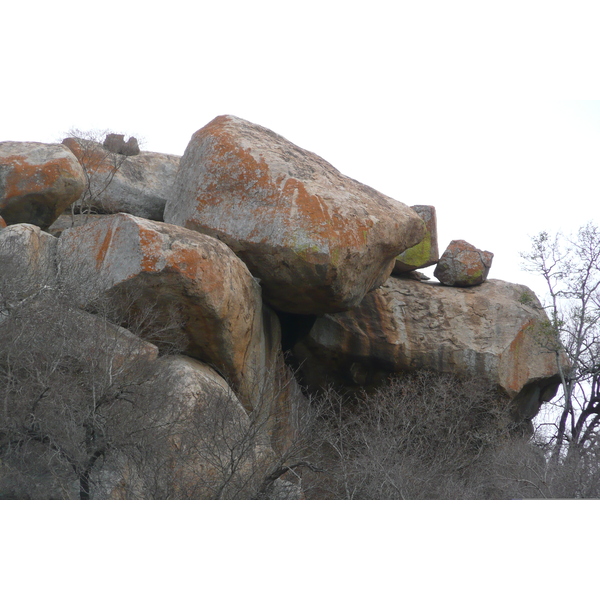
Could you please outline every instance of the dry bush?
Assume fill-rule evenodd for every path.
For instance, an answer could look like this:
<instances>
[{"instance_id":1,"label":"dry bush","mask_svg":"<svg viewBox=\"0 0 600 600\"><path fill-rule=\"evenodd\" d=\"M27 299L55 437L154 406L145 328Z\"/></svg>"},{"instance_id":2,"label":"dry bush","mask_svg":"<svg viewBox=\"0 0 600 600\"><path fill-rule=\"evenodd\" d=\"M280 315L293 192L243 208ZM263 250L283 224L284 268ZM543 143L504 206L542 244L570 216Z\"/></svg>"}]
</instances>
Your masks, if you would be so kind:
<instances>
[{"instance_id":1,"label":"dry bush","mask_svg":"<svg viewBox=\"0 0 600 600\"><path fill-rule=\"evenodd\" d=\"M395 378L371 395L358 398L345 398L330 390L322 400L328 407L328 417L323 422L323 435L328 441L327 469L330 474L330 497L352 499L429 499L481 497L484 493L474 475L483 456L509 440L512 423L507 400L483 382L472 379L462 380L452 376L419 372Z\"/></svg>"},{"instance_id":2,"label":"dry bush","mask_svg":"<svg viewBox=\"0 0 600 600\"><path fill-rule=\"evenodd\" d=\"M84 171L86 185L81 197L71 207L73 223L74 223L74 215L78 213L86 216L90 214L103 213L102 204L102 199L115 176L129 157L109 150L103 145L105 138L111 134L111 130L86 130L72 129L67 132L63 143L70 139L74 140L79 147L79 154L78 159Z\"/></svg>"},{"instance_id":3,"label":"dry bush","mask_svg":"<svg viewBox=\"0 0 600 600\"><path fill-rule=\"evenodd\" d=\"M257 403L248 415L226 383L219 389L199 390L193 394L175 393L163 367L165 358L179 350L179 322L169 314L158 319L151 306L132 295L104 296L101 290L94 291L94 282L75 277L78 289L86 289L86 313L80 308L81 296L73 289L60 289L56 279L44 281L9 253L3 253L0 274L0 410L0 497L11 498L245 498L300 497L302 472L313 468L304 455L313 417L307 406L295 405L294 434L276 453L271 446L273 432L286 431L288 413L272 414L272 395L284 394L294 377L280 378L280 390L273 390L271 369L261 377L255 377ZM131 331L157 344L164 358L156 359L156 350Z\"/></svg>"}]
</instances>

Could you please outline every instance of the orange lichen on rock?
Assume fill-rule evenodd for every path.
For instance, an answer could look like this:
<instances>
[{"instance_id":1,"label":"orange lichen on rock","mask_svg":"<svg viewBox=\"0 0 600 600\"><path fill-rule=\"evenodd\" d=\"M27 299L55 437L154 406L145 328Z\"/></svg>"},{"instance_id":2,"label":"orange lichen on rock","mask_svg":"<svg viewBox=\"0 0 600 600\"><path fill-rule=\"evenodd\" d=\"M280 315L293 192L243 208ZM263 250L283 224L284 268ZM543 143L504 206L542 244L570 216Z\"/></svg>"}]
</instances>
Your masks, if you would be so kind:
<instances>
[{"instance_id":1,"label":"orange lichen on rock","mask_svg":"<svg viewBox=\"0 0 600 600\"><path fill-rule=\"evenodd\" d=\"M141 254L141 261L140 266L142 271L147 272L156 272L159 268L159 259L163 249L162 239L159 233L147 227L141 226L139 228L139 239Z\"/></svg>"},{"instance_id":2,"label":"orange lichen on rock","mask_svg":"<svg viewBox=\"0 0 600 600\"><path fill-rule=\"evenodd\" d=\"M63 211L80 197L85 185L85 178L81 167L71 152L60 144L44 144L33 142L1 142L0 147L0 168L3 174L0 192L0 211L6 224L29 223L44 228L49 227Z\"/></svg>"},{"instance_id":3,"label":"orange lichen on rock","mask_svg":"<svg viewBox=\"0 0 600 600\"><path fill-rule=\"evenodd\" d=\"M403 250L419 242L425 234L425 225L416 213L403 204L343 175L323 159L291 143L268 129L231 116L220 116L194 134L181 161L172 196L165 207L164 220L216 237L232 248L261 282L265 297L274 307L287 312L316 314L341 311L357 304L368 291L381 284L390 274L394 258Z\"/></svg>"}]
</instances>

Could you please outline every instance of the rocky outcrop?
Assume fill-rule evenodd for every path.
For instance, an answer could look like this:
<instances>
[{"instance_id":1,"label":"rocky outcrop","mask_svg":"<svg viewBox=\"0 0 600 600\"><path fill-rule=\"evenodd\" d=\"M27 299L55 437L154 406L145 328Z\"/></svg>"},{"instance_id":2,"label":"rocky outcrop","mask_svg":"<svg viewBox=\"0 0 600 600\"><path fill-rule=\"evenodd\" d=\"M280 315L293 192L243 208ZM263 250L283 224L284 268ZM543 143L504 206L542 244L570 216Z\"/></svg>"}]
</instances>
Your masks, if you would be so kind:
<instances>
[{"instance_id":1,"label":"rocky outcrop","mask_svg":"<svg viewBox=\"0 0 600 600\"><path fill-rule=\"evenodd\" d=\"M104 145L74 138L65 140L84 168L64 145L0 143L0 349L12 349L7 331L19 339L21 324L28 324L24 348L36 347L43 328L46 350L64 338L62 370L56 376L107 377L131 365L142 370L134 382L141 402L127 418L153 421L130 454L119 448L93 473L104 497L155 497L144 487L145 467L154 468L163 488L156 497L228 497L241 491L247 497L302 497L302 489L282 461L293 458L308 403L290 367L297 368L308 389L322 389L330 383L361 394L363 400L391 374L425 370L487 380L514 407L516 420L530 420L558 387L556 357L549 349L547 318L535 295L526 287L487 278L493 255L456 239L438 261L436 215L434 206L407 206L344 176L321 158L294 145L269 130L232 116L218 117L194 135L183 157L132 152L122 136L108 137ZM90 193L77 201L87 212L55 215L69 205L51 194L70 178L47 159L53 152L68 156L77 173L90 175ZM439 283L425 283L417 270L436 263ZM43 212L43 225L10 222L21 213L32 219ZM242 446L243 460L229 473L233 447ZM81 400L96 402L95 389L82 392ZM125 392L114 397L133 407ZM81 385L72 394L77 407ZM51 174L63 182L54 185Z\"/></svg>"},{"instance_id":2,"label":"rocky outcrop","mask_svg":"<svg viewBox=\"0 0 600 600\"><path fill-rule=\"evenodd\" d=\"M327 315L318 319L307 337L294 347L308 384L320 387L332 381L350 387L376 385L382 382L388 374L423 369L463 376L479 377L495 384L520 407L521 413L530 418L538 409L531 404L533 397L538 402L553 397L558 383L555 355L545 349L542 334L547 318L533 292L524 286L492 279L474 288L455 288L392 277L381 288L370 293L359 307L343 314Z\"/></svg>"},{"instance_id":3,"label":"rocky outcrop","mask_svg":"<svg viewBox=\"0 0 600 600\"><path fill-rule=\"evenodd\" d=\"M7 224L28 223L44 228L49 227L63 211L79 198L85 188L85 175L77 160L69 150L60 144L45 144L34 142L0 142L0 213Z\"/></svg>"},{"instance_id":4,"label":"rocky outcrop","mask_svg":"<svg viewBox=\"0 0 600 600\"><path fill-rule=\"evenodd\" d=\"M253 371L260 369L260 340L262 333L262 305L260 288L245 266L227 246L215 239L177 226L154 222L124 214L118 215L64 231L58 242L58 255L62 284L81 297L82 305L98 294L109 294L122 299L126 296L132 311L152 310L155 328L161 321L166 328L172 319L181 323L186 354L212 365L231 381L243 400L250 403L254 383Z\"/></svg>"},{"instance_id":5,"label":"rocky outcrop","mask_svg":"<svg viewBox=\"0 0 600 600\"><path fill-rule=\"evenodd\" d=\"M173 192L165 208L165 221L204 233L222 240L245 262L252 273L260 279L265 298L276 309L291 313L314 314L342 311L357 305L367 292L380 286L391 273L396 256L422 240L425 230L424 222L408 207L342 174L321 158L296 146L268 129L232 116L220 116L194 134L181 161Z\"/></svg>"},{"instance_id":6,"label":"rocky outcrop","mask_svg":"<svg viewBox=\"0 0 600 600\"><path fill-rule=\"evenodd\" d=\"M448 286L465 287L479 285L487 279L492 263L493 253L480 250L463 240L453 240L443 254L438 263L433 275L443 284Z\"/></svg>"},{"instance_id":7,"label":"rocky outcrop","mask_svg":"<svg viewBox=\"0 0 600 600\"><path fill-rule=\"evenodd\" d=\"M410 207L424 220L426 227L426 231L424 239L416 245L406 250L396 258L395 266L391 274L397 274L414 271L414 270L431 266L437 263L439 259L438 241L437 234L437 220L435 207L427 205L416 205Z\"/></svg>"},{"instance_id":8,"label":"rocky outcrop","mask_svg":"<svg viewBox=\"0 0 600 600\"><path fill-rule=\"evenodd\" d=\"M76 138L66 138L63 142L75 155L87 171L90 179L90 198L83 200L94 211L108 213L126 212L147 219L162 221L164 208L169 197L179 164L180 157L174 155L151 152L142 152L134 156L118 154L108 150L102 145L93 141Z\"/></svg>"},{"instance_id":9,"label":"rocky outcrop","mask_svg":"<svg viewBox=\"0 0 600 600\"><path fill-rule=\"evenodd\" d=\"M105 139L102 146L111 152L127 156L133 156L141 154L138 142L135 137L130 137L126 143L124 139L124 135L111 133L106 135Z\"/></svg>"}]
</instances>

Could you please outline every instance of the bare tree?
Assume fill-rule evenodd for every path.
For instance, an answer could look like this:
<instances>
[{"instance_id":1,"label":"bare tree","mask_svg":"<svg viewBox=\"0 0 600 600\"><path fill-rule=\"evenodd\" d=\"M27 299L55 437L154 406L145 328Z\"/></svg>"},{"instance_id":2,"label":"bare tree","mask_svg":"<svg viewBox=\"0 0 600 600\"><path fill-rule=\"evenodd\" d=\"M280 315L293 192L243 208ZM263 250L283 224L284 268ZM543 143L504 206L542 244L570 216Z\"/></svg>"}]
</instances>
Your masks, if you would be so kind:
<instances>
[{"instance_id":1,"label":"bare tree","mask_svg":"<svg viewBox=\"0 0 600 600\"><path fill-rule=\"evenodd\" d=\"M294 376L281 377L279 389L273 390L272 367L263 377L255 377L257 403L248 415L228 384L209 368L219 385L193 388L191 393L175 387L169 376L168 362L179 349L177 314L172 324L167 317L156 319L151 305L142 310L134 295L105 296L94 292L94 281L87 282L87 313L76 304L77 295L22 264L17 255L9 252L2 255L0 273L0 391L0 497L63 498L263 498L300 496L303 470L317 470L306 457L314 419L308 404L295 406L295 422L282 447L272 448L273 433L287 429L273 410L272 394L285 396ZM164 356L157 359L157 345ZM153 342L144 341L130 330Z\"/></svg>"},{"instance_id":2,"label":"bare tree","mask_svg":"<svg viewBox=\"0 0 600 600\"><path fill-rule=\"evenodd\" d=\"M581 460L588 460L590 450L597 448L600 418L600 231L592 222L580 228L575 238L558 234L552 237L545 231L534 237L531 251L522 255L525 269L543 278L548 292L546 307L550 320L547 330L540 333L547 349L555 354L557 367L561 380L561 395L552 403L559 413L551 437L551 456L555 463L563 459L574 460L577 454ZM567 354L570 364L561 359L563 351Z\"/></svg>"},{"instance_id":3,"label":"bare tree","mask_svg":"<svg viewBox=\"0 0 600 600\"><path fill-rule=\"evenodd\" d=\"M108 130L91 130L83 131L75 128L68 131L62 143L68 146L76 155L84 171L86 182L84 191L80 199L71 206L73 223L76 212L85 215L84 223L90 214L102 211L102 199L117 173L128 158L128 155L112 151L103 144L104 140L115 136Z\"/></svg>"}]
</instances>

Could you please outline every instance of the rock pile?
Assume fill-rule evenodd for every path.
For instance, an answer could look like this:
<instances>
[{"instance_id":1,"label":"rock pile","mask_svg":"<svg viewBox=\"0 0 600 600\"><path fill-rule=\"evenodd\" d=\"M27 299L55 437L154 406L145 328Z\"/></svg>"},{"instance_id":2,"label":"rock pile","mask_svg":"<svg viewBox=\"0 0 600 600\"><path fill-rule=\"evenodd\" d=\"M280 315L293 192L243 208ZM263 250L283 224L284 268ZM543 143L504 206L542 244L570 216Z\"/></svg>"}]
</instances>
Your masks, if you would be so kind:
<instances>
[{"instance_id":1,"label":"rock pile","mask_svg":"<svg viewBox=\"0 0 600 600\"><path fill-rule=\"evenodd\" d=\"M66 290L82 311L92 310L97 298L129 300L125 324L149 310L155 324L175 323L181 344L180 357L150 359L164 361L164 378L173 390L188 390L191 406L205 401L216 387L225 391L233 410L244 416L261 412L270 421L268 447L285 448L293 436L298 408L306 400L284 360L284 348L301 368L302 381L312 389L332 383L350 388L375 386L391 373L422 369L481 377L495 384L514 406L516 418L529 420L557 389L557 367L550 355L542 352L536 332L548 319L528 288L487 278L493 255L458 239L439 258L435 207L421 205L410 207L345 176L321 158L298 147L268 129L231 116L219 116L194 134L183 157L133 151L134 142L110 135L102 146L70 137L61 144L0 143L0 269L10 267L28 276L21 297L25 300L47 285ZM45 232L82 195L91 164L96 164L95 175L108 173L107 152L122 159L102 193L96 188L95 208L104 215L51 229L57 237ZM435 275L443 285L421 281L415 270L436 264ZM524 293L535 301L521 303Z\"/></svg>"}]
</instances>

